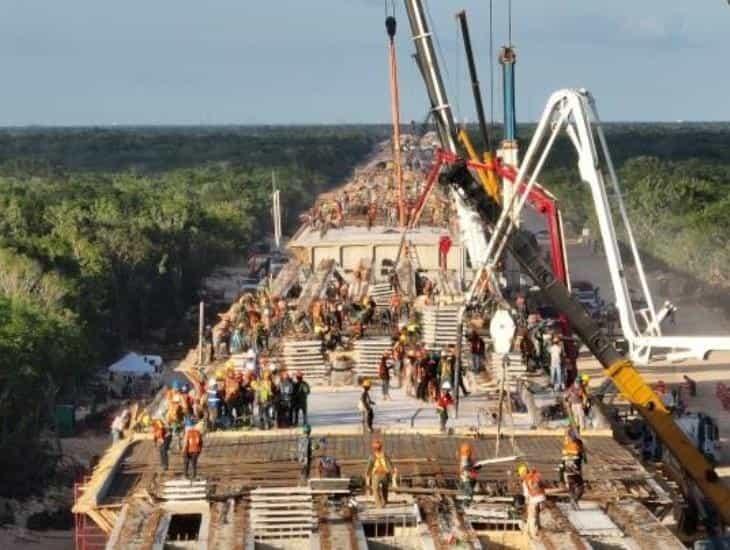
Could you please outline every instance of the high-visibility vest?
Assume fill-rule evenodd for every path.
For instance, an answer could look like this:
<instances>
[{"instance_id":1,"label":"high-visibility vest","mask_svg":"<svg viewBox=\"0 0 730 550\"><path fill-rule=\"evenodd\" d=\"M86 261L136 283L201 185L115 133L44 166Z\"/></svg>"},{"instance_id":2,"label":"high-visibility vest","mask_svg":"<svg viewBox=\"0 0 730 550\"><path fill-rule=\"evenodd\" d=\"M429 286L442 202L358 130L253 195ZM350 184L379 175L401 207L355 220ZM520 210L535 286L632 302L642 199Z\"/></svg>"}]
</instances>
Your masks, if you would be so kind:
<instances>
[{"instance_id":1,"label":"high-visibility vest","mask_svg":"<svg viewBox=\"0 0 730 550\"><path fill-rule=\"evenodd\" d=\"M374 455L373 474L384 475L390 473L390 469L388 465L388 461L384 453L375 453Z\"/></svg>"},{"instance_id":2,"label":"high-visibility vest","mask_svg":"<svg viewBox=\"0 0 730 550\"><path fill-rule=\"evenodd\" d=\"M190 428L186 433L185 437L186 441L186 452L189 454L199 454L202 450L202 437L199 431L194 428Z\"/></svg>"},{"instance_id":3,"label":"high-visibility vest","mask_svg":"<svg viewBox=\"0 0 730 550\"><path fill-rule=\"evenodd\" d=\"M452 396L445 394L441 394L437 402L437 407L436 405L437 410L447 410L448 406L450 406L453 402Z\"/></svg>"},{"instance_id":4,"label":"high-visibility vest","mask_svg":"<svg viewBox=\"0 0 730 550\"><path fill-rule=\"evenodd\" d=\"M533 470L526 475L524 479L528 494L531 497L535 497L544 496L545 492L541 484L541 476L537 471Z\"/></svg>"},{"instance_id":5,"label":"high-visibility vest","mask_svg":"<svg viewBox=\"0 0 730 550\"><path fill-rule=\"evenodd\" d=\"M153 426L153 436L155 441L164 441L166 434L166 430L164 425L160 422L154 422L152 428Z\"/></svg>"},{"instance_id":6,"label":"high-visibility vest","mask_svg":"<svg viewBox=\"0 0 730 550\"><path fill-rule=\"evenodd\" d=\"M574 440L571 438L566 436L564 440L563 448L562 452L564 457L579 457L582 453L582 442L579 440Z\"/></svg>"}]
</instances>

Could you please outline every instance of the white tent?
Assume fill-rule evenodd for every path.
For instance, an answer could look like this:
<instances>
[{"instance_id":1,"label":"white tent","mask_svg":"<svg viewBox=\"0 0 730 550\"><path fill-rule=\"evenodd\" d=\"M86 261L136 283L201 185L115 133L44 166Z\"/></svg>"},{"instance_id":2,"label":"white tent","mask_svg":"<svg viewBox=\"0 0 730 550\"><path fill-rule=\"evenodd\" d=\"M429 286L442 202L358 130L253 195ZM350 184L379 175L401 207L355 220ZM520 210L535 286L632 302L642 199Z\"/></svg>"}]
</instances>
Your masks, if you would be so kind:
<instances>
[{"instance_id":1,"label":"white tent","mask_svg":"<svg viewBox=\"0 0 730 550\"><path fill-rule=\"evenodd\" d=\"M142 376L146 374L152 376L158 373L162 364L162 359L160 356L148 355L141 355L131 352L107 368L112 373L136 376Z\"/></svg>"}]
</instances>

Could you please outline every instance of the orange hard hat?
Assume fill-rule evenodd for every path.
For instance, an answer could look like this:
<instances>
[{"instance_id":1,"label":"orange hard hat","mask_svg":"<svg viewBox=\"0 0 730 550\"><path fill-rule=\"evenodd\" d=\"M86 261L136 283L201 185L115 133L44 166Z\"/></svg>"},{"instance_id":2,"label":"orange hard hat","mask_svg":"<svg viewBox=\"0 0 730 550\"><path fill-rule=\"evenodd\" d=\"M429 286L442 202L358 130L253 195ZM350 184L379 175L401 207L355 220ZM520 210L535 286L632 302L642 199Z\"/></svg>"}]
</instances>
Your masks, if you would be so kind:
<instances>
[{"instance_id":1,"label":"orange hard hat","mask_svg":"<svg viewBox=\"0 0 730 550\"><path fill-rule=\"evenodd\" d=\"M460 447L460 456L470 456L472 453L472 446L468 443L462 443Z\"/></svg>"},{"instance_id":2,"label":"orange hard hat","mask_svg":"<svg viewBox=\"0 0 730 550\"><path fill-rule=\"evenodd\" d=\"M382 441L381 441L377 439L372 442L372 449L375 451L381 451L383 446Z\"/></svg>"}]
</instances>

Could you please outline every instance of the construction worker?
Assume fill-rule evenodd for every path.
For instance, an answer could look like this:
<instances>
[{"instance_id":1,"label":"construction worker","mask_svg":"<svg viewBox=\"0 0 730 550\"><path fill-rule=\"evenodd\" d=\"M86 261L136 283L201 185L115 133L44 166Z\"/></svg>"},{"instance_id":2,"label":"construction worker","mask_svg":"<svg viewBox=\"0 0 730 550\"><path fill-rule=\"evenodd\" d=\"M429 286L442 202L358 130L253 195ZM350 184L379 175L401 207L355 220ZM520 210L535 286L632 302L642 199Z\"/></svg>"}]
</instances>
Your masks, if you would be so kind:
<instances>
[{"instance_id":1,"label":"construction worker","mask_svg":"<svg viewBox=\"0 0 730 550\"><path fill-rule=\"evenodd\" d=\"M391 350L386 349L381 356L378 367L378 374L381 381L383 400L390 400L389 390L390 388L391 372L395 368Z\"/></svg>"},{"instance_id":2,"label":"construction worker","mask_svg":"<svg viewBox=\"0 0 730 550\"><path fill-rule=\"evenodd\" d=\"M454 400L450 393L451 389L451 385L449 381L445 381L442 385L442 390L437 400L436 407L440 422L440 431L445 432L448 419L448 408L454 404Z\"/></svg>"},{"instance_id":3,"label":"construction worker","mask_svg":"<svg viewBox=\"0 0 730 550\"><path fill-rule=\"evenodd\" d=\"M305 484L308 480L310 475L312 455L313 445L311 437L311 427L307 424L303 424L302 433L298 441L297 450L297 457L300 467L300 483Z\"/></svg>"},{"instance_id":4,"label":"construction worker","mask_svg":"<svg viewBox=\"0 0 730 550\"><path fill-rule=\"evenodd\" d=\"M160 458L160 463L163 471L167 471L169 463L169 450L172 439L172 434L166 427L162 419L155 419L152 424L153 438L154 443L158 446Z\"/></svg>"},{"instance_id":5,"label":"construction worker","mask_svg":"<svg viewBox=\"0 0 730 550\"><path fill-rule=\"evenodd\" d=\"M307 425L307 400L311 390L308 382L304 380L302 370L296 372L296 381L294 384L293 399L292 418L291 425L294 426L298 425L300 411L302 415L302 423Z\"/></svg>"},{"instance_id":6,"label":"construction worker","mask_svg":"<svg viewBox=\"0 0 730 550\"><path fill-rule=\"evenodd\" d=\"M123 436L123 433L127 426L129 422L130 417L130 413L128 409L124 409L124 411L115 417L111 425L112 443L114 444L121 440Z\"/></svg>"},{"instance_id":7,"label":"construction worker","mask_svg":"<svg viewBox=\"0 0 730 550\"><path fill-rule=\"evenodd\" d=\"M468 443L463 443L460 447L459 453L460 459L459 481L464 495L464 505L467 506L471 504L477 480L479 467L476 463L474 459L472 446Z\"/></svg>"},{"instance_id":8,"label":"construction worker","mask_svg":"<svg viewBox=\"0 0 730 550\"><path fill-rule=\"evenodd\" d=\"M565 393L565 398L568 408L568 412L572 422L578 431L583 431L586 427L585 405L587 400L583 386L579 377L577 377Z\"/></svg>"},{"instance_id":9,"label":"construction worker","mask_svg":"<svg viewBox=\"0 0 730 550\"><path fill-rule=\"evenodd\" d=\"M373 452L369 459L366 472L366 480L369 490L374 497L376 508L382 508L387 504L388 496L388 490L393 472L393 467L389 457L384 453L382 443L379 439L372 442L372 448Z\"/></svg>"},{"instance_id":10,"label":"construction worker","mask_svg":"<svg viewBox=\"0 0 730 550\"><path fill-rule=\"evenodd\" d=\"M571 427L566 432L564 439L562 453L562 462L560 468L560 475L571 497L572 503L576 506L584 491L584 486L582 472L582 466L586 458L584 445L577 431Z\"/></svg>"},{"instance_id":11,"label":"construction worker","mask_svg":"<svg viewBox=\"0 0 730 550\"><path fill-rule=\"evenodd\" d=\"M192 420L186 420L186 428L184 436L183 452L184 462L184 473L185 477L189 477L189 469L192 465L192 475L191 480L197 478L197 468L198 460L203 448L203 444L202 435Z\"/></svg>"},{"instance_id":12,"label":"construction worker","mask_svg":"<svg viewBox=\"0 0 730 550\"><path fill-rule=\"evenodd\" d=\"M256 394L256 400L258 407L260 429L267 430L272 428L274 424L274 413L273 409L274 397L274 393L275 389L272 380L271 371L268 370L263 372L263 379L256 382L255 386Z\"/></svg>"},{"instance_id":13,"label":"construction worker","mask_svg":"<svg viewBox=\"0 0 730 550\"><path fill-rule=\"evenodd\" d=\"M367 226L368 232L372 228L375 223L377 214L377 206L375 202L370 202L367 208Z\"/></svg>"},{"instance_id":14,"label":"construction worker","mask_svg":"<svg viewBox=\"0 0 730 550\"><path fill-rule=\"evenodd\" d=\"M540 527L539 518L540 507L545 500L545 492L542 484L542 480L538 471L530 468L524 463L518 466L517 472L522 482L523 491L527 506L527 522L528 534L532 537L536 537Z\"/></svg>"},{"instance_id":15,"label":"construction worker","mask_svg":"<svg viewBox=\"0 0 730 550\"><path fill-rule=\"evenodd\" d=\"M563 348L559 336L554 336L552 342L548 350L550 361L550 382L553 387L554 391L562 391L564 387L563 360Z\"/></svg>"},{"instance_id":16,"label":"construction worker","mask_svg":"<svg viewBox=\"0 0 730 550\"><path fill-rule=\"evenodd\" d=\"M469 337L470 348L472 357L472 372L475 374L481 372L484 363L485 353L485 343L483 339L479 334L475 328L471 333Z\"/></svg>"},{"instance_id":17,"label":"construction worker","mask_svg":"<svg viewBox=\"0 0 730 550\"><path fill-rule=\"evenodd\" d=\"M287 371L285 371L281 374L281 378L279 386L279 399L278 403L279 407L278 414L279 427L288 427L291 421L291 415L293 403L294 387L294 383L290 378Z\"/></svg>"},{"instance_id":18,"label":"construction worker","mask_svg":"<svg viewBox=\"0 0 730 550\"><path fill-rule=\"evenodd\" d=\"M362 416L363 433L373 431L374 410L373 407L375 403L370 396L369 391L371 387L371 383L369 379L365 379L362 384L363 390L358 402L358 408Z\"/></svg>"},{"instance_id":19,"label":"construction worker","mask_svg":"<svg viewBox=\"0 0 730 550\"><path fill-rule=\"evenodd\" d=\"M221 400L218 388L218 381L212 377L208 380L207 391L208 429L212 431L216 429L219 416L220 416Z\"/></svg>"}]
</instances>

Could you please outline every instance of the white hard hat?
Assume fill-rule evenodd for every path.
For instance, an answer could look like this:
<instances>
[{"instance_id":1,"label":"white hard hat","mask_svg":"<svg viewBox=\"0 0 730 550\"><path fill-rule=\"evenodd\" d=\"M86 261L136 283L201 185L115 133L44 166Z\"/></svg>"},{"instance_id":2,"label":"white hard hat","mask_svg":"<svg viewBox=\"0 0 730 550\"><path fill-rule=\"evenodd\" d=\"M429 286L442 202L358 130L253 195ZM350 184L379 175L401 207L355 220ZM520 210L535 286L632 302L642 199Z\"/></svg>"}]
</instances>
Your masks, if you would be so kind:
<instances>
[{"instance_id":1,"label":"white hard hat","mask_svg":"<svg viewBox=\"0 0 730 550\"><path fill-rule=\"evenodd\" d=\"M275 362L271 362L269 366L270 371L275 373L278 368L277 364Z\"/></svg>"},{"instance_id":2,"label":"white hard hat","mask_svg":"<svg viewBox=\"0 0 730 550\"><path fill-rule=\"evenodd\" d=\"M249 349L246 355L246 357L250 359L254 359L256 358L256 354L254 350L253 349Z\"/></svg>"},{"instance_id":3,"label":"white hard hat","mask_svg":"<svg viewBox=\"0 0 730 550\"><path fill-rule=\"evenodd\" d=\"M217 386L217 380L213 377L211 377L208 381L208 386L212 388Z\"/></svg>"},{"instance_id":4,"label":"white hard hat","mask_svg":"<svg viewBox=\"0 0 730 550\"><path fill-rule=\"evenodd\" d=\"M451 384L450 382L446 381L442 384L442 389L447 391L452 389Z\"/></svg>"}]
</instances>

